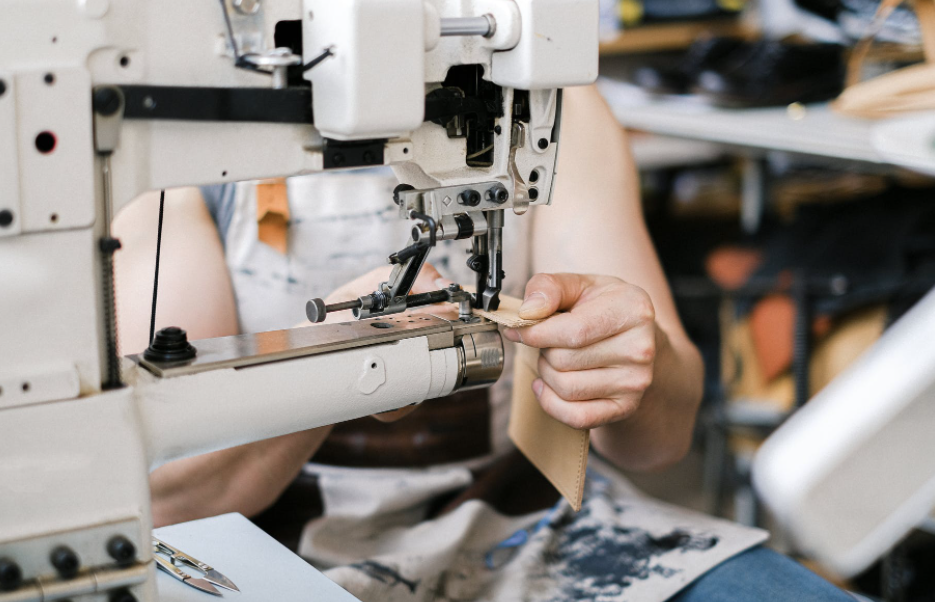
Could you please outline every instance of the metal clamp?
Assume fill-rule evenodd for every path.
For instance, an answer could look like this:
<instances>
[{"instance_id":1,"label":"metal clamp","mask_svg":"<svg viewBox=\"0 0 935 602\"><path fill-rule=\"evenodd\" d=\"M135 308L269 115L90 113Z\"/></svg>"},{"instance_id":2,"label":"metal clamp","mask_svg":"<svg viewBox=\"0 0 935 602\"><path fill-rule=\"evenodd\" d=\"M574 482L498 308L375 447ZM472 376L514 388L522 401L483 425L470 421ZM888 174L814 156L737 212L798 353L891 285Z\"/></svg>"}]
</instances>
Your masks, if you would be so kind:
<instances>
[{"instance_id":1,"label":"metal clamp","mask_svg":"<svg viewBox=\"0 0 935 602\"><path fill-rule=\"evenodd\" d=\"M302 64L302 57L293 53L290 48L276 48L260 54L256 53L245 54L240 57L242 61L259 69L269 68L272 75L272 84L274 89L286 89L288 80L287 76L289 67Z\"/></svg>"}]
</instances>

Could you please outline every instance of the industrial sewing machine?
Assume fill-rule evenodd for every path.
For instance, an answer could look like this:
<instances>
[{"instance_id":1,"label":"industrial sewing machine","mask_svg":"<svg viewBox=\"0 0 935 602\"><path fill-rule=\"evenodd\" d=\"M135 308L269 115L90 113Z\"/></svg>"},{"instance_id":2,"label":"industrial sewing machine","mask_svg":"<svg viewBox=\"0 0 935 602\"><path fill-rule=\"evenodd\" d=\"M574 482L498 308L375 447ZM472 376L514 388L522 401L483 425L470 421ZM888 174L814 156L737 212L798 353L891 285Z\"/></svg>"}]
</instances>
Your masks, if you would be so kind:
<instances>
[{"instance_id":1,"label":"industrial sewing machine","mask_svg":"<svg viewBox=\"0 0 935 602\"><path fill-rule=\"evenodd\" d=\"M501 280L502 213L550 203L557 151L562 87L593 82L597 74L597 1L586 0L0 0L0 601L155 599L147 472L171 460L398 408L497 380L502 367L502 343L493 324L472 314L474 308L496 309ZM413 240L391 256L392 277L372 294L335 307L311 300L308 316L318 322L327 312L348 309L369 320L202 341L186 341L179 330L163 329L146 353L130 359L118 357L112 261L121 244L108 231L113 214L141 192L169 187L275 177L374 165L393 165L402 183L394 195L402 218L414 220ZM478 273L475 295L456 287L425 296L407 295L435 241L460 238L472 243L471 267ZM392 317L410 306L446 300L460 304L452 318L425 316L412 322Z\"/></svg>"}]
</instances>

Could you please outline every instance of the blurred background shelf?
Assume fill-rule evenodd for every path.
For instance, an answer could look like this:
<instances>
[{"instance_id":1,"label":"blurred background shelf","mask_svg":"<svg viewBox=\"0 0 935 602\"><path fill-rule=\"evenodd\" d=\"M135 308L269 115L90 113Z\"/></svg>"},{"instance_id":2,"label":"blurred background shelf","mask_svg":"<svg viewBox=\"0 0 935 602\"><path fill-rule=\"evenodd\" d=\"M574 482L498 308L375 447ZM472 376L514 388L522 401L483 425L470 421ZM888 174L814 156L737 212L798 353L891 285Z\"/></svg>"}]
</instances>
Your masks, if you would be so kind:
<instances>
[{"instance_id":1,"label":"blurred background shelf","mask_svg":"<svg viewBox=\"0 0 935 602\"><path fill-rule=\"evenodd\" d=\"M631 135L630 141L635 163L640 170L653 170L708 163L715 161L724 156L725 152L723 145L711 142L696 140L688 140L674 137L657 135L638 135Z\"/></svg>"},{"instance_id":2,"label":"blurred background shelf","mask_svg":"<svg viewBox=\"0 0 935 602\"><path fill-rule=\"evenodd\" d=\"M600 45L601 56L609 56L625 54L671 50L687 48L691 43L704 36L734 37L752 39L758 35L757 29L749 23L736 19L718 19L676 23L672 24L643 25L622 31L614 38L602 41Z\"/></svg>"},{"instance_id":3,"label":"blurred background shelf","mask_svg":"<svg viewBox=\"0 0 935 602\"><path fill-rule=\"evenodd\" d=\"M873 139L876 122L838 116L826 104L804 106L755 109L724 109L711 106L698 99L689 97L655 98L644 93L635 86L606 78L600 78L598 86L620 123L627 128L669 136L764 151L774 150L877 164L900 164L880 154L874 145Z\"/></svg>"}]
</instances>

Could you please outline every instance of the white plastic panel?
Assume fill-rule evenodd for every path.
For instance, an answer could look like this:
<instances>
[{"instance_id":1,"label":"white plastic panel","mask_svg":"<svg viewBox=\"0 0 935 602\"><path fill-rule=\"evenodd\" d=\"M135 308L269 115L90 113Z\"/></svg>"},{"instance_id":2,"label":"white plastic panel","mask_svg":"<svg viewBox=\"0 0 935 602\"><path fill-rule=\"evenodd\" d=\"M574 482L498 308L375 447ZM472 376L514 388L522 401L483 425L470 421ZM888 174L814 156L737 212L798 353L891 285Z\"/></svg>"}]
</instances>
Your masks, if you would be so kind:
<instances>
[{"instance_id":1,"label":"white plastic panel","mask_svg":"<svg viewBox=\"0 0 935 602\"><path fill-rule=\"evenodd\" d=\"M346 140L393 137L405 134L419 126L424 117L424 9L422 0L305 0L305 13L303 43L306 62L330 47L334 55L306 73L305 77L314 83L313 106L315 125L325 137Z\"/></svg>"},{"instance_id":2,"label":"white plastic panel","mask_svg":"<svg viewBox=\"0 0 935 602\"><path fill-rule=\"evenodd\" d=\"M144 562L151 557L151 547L144 545L149 540L151 525L148 481L136 409L129 388L89 398L0 410L0 493L0 556L9 556L21 562L26 578L50 572L47 561L52 546L66 544L80 553L84 566L106 563L106 544L110 536L118 532L136 544L139 559ZM153 579L133 589L140 600L153 600Z\"/></svg>"},{"instance_id":3,"label":"white plastic panel","mask_svg":"<svg viewBox=\"0 0 935 602\"><path fill-rule=\"evenodd\" d=\"M25 235L0 239L0 363L3 368L4 379L20 379L19 384L39 373L54 372L57 365L77 368L82 392L86 394L99 389L100 383L96 281L95 240L90 229Z\"/></svg>"},{"instance_id":4,"label":"white plastic panel","mask_svg":"<svg viewBox=\"0 0 935 602\"><path fill-rule=\"evenodd\" d=\"M522 26L519 42L512 50L494 53L493 57L492 82L503 86L532 90L590 84L596 80L598 73L598 0L515 0L522 17Z\"/></svg>"},{"instance_id":5,"label":"white plastic panel","mask_svg":"<svg viewBox=\"0 0 935 602\"><path fill-rule=\"evenodd\" d=\"M27 232L90 226L95 218L90 80L89 74L82 69L48 69L24 72L16 74L16 92L22 231Z\"/></svg>"},{"instance_id":6,"label":"white plastic panel","mask_svg":"<svg viewBox=\"0 0 935 602\"><path fill-rule=\"evenodd\" d=\"M811 400L767 440L758 453L752 470L756 488L782 525L791 532L800 548L843 576L853 575L867 567L927 516L935 502L935 440L931 435L935 414L935 348L931 343L935 335L935 293L930 293L892 327L864 355Z\"/></svg>"},{"instance_id":7,"label":"white plastic panel","mask_svg":"<svg viewBox=\"0 0 935 602\"><path fill-rule=\"evenodd\" d=\"M13 363L0 364L0 409L37 403L75 398L80 394L80 381L75 367L64 362L57 365L39 365L35 364L20 366Z\"/></svg>"}]
</instances>

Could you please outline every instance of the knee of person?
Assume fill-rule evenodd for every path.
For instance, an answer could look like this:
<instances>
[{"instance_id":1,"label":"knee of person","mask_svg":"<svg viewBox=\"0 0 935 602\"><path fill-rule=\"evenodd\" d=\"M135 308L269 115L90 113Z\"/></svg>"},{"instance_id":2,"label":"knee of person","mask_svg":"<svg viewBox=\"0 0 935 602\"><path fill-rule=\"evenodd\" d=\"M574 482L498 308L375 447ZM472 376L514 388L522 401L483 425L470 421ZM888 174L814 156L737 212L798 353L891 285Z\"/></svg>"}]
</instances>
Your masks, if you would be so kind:
<instances>
[{"instance_id":1,"label":"knee of person","mask_svg":"<svg viewBox=\"0 0 935 602\"><path fill-rule=\"evenodd\" d=\"M806 600L817 602L855 602L856 598L826 580L790 558L762 546L758 546L725 561L705 574L672 599L672 602L739 602L753 600L765 602L799 602Z\"/></svg>"}]
</instances>

